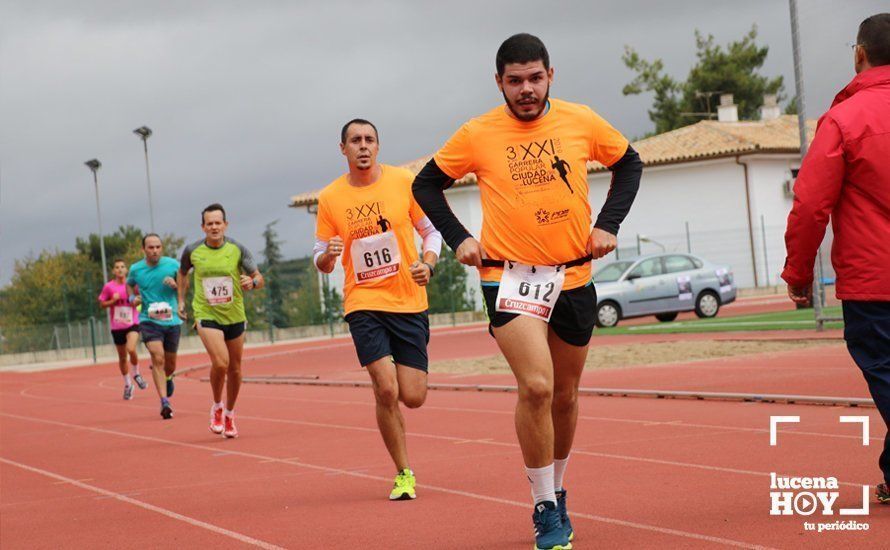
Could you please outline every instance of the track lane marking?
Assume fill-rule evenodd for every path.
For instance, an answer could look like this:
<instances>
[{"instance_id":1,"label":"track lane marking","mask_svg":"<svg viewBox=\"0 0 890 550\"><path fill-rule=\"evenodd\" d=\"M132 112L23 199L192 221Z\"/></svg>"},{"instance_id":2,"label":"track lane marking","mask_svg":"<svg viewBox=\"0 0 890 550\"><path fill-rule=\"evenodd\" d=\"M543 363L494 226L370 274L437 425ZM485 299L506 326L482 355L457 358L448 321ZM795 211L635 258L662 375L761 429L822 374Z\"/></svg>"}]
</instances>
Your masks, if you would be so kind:
<instances>
[{"instance_id":1,"label":"track lane marking","mask_svg":"<svg viewBox=\"0 0 890 550\"><path fill-rule=\"evenodd\" d=\"M163 515L178 521L221 535L225 536L240 542L268 550L285 550L285 548L233 531L157 506L111 491L48 471L15 461L4 457L0 457L0 462L53 479L57 480L57 483L64 483L75 486L81 489L96 493L102 497L112 499Z\"/></svg>"},{"instance_id":2,"label":"track lane marking","mask_svg":"<svg viewBox=\"0 0 890 550\"><path fill-rule=\"evenodd\" d=\"M587 519L592 521L685 538L740 548L761 549L766 547L746 542L626 520L597 515L573 512L571 517ZM0 413L1 416L27 421L55 425L72 429L78 429L122 437L214 452L218 451L217 447L196 444L93 427L7 413ZM230 451L233 455L311 469L331 474L335 474L389 483L392 478L373 475L351 470L323 466L240 451ZM520 508L528 510L528 503L443 487L425 484L418 485L427 490ZM0 457L0 461L30 469L30 467ZM146 503L118 495L127 500L150 506ZM99 488L94 488L112 495L117 495ZM164 509L157 508L158 513L165 513ZM262 544L269 544L255 539L250 539ZM271 545L265 548L278 548ZM216 527L206 523L207 527ZM231 535L240 535L231 531Z\"/></svg>"}]
</instances>

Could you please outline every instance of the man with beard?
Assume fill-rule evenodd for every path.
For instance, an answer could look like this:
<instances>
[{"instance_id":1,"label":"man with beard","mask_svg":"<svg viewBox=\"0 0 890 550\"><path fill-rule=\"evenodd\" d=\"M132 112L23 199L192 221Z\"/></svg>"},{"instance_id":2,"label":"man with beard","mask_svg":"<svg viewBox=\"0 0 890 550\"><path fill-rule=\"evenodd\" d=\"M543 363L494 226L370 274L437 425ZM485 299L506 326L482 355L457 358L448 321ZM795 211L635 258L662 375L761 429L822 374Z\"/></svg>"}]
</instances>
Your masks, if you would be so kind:
<instances>
[{"instance_id":1,"label":"man with beard","mask_svg":"<svg viewBox=\"0 0 890 550\"><path fill-rule=\"evenodd\" d=\"M563 480L576 426L578 386L595 320L596 297L591 278L590 258L600 258L616 248L618 227L628 213L639 186L643 163L625 138L589 107L548 97L554 74L545 45L535 36L519 33L506 40L497 51L495 80L507 103L464 124L414 179L413 195L462 263L479 268L492 333L511 367L519 387L515 424L533 496L536 549L570 549L574 533L567 514ZM471 171L477 176L483 212L481 242L476 240L455 217L444 198L444 190ZM592 230L586 173L587 161L598 161L613 170L612 187Z\"/></svg>"}]
</instances>

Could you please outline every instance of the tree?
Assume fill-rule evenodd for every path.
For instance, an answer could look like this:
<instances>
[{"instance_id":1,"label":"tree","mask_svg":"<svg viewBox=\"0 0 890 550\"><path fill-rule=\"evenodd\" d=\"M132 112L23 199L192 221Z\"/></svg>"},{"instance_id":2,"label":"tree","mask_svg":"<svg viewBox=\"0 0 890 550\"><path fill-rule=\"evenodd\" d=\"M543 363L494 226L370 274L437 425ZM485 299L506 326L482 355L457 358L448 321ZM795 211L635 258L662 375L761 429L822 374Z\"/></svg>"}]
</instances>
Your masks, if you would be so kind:
<instances>
[{"instance_id":1,"label":"tree","mask_svg":"<svg viewBox=\"0 0 890 550\"><path fill-rule=\"evenodd\" d=\"M273 326L280 327L286 326L288 321L285 306L284 284L279 275L279 267L283 259L280 247L282 243L279 239L274 227L278 219L266 225L263 235L265 242L263 253L265 258L264 273L266 284L265 288L266 294L267 319Z\"/></svg>"},{"instance_id":2,"label":"tree","mask_svg":"<svg viewBox=\"0 0 890 550\"><path fill-rule=\"evenodd\" d=\"M128 225L119 227L115 232L104 236L106 256L109 273L116 257L124 259L129 265L143 258L143 254L141 245L144 232L135 226ZM75 247L78 252L87 256L101 268L101 248L99 236L95 233L91 233L86 238L76 237ZM171 234L165 234L161 236L164 246L164 254L174 258L184 245L185 239Z\"/></svg>"},{"instance_id":3,"label":"tree","mask_svg":"<svg viewBox=\"0 0 890 550\"><path fill-rule=\"evenodd\" d=\"M637 76L622 89L623 95L635 95L645 92L654 92L653 106L648 112L658 134L697 122L708 112L716 112L715 103L717 93L732 93L741 119L756 119L765 94L777 94L779 102L785 100L783 78L779 76L771 79L758 74L768 55L768 46L759 47L756 43L757 32L756 24L741 40L729 43L725 48L716 44L712 35L706 37L696 30L697 63L691 68L685 81L679 81L663 73L663 63L660 58L650 62L641 58L633 48L626 46L622 60Z\"/></svg>"},{"instance_id":4,"label":"tree","mask_svg":"<svg viewBox=\"0 0 890 550\"><path fill-rule=\"evenodd\" d=\"M427 287L430 313L449 313L453 311L468 311L474 309L474 295L466 287L467 273L464 267L456 259L454 254L449 248L445 247L442 252L436 266L436 273Z\"/></svg>"},{"instance_id":5,"label":"tree","mask_svg":"<svg viewBox=\"0 0 890 550\"><path fill-rule=\"evenodd\" d=\"M36 257L32 255L16 261L10 284L0 290L0 324L7 326L35 325L81 321L93 316L99 318L104 315L98 306L96 298L105 282L102 278L101 255L98 234L91 234L85 238L75 238L76 252L65 252L57 250L44 250ZM143 257L141 249L142 231L132 226L122 226L105 238L107 260L110 264L117 257L131 263ZM166 254L173 256L182 246L184 238L168 234L163 237Z\"/></svg>"},{"instance_id":6,"label":"tree","mask_svg":"<svg viewBox=\"0 0 890 550\"><path fill-rule=\"evenodd\" d=\"M300 273L298 281L299 285L293 294L293 299L288 300L285 306L289 319L296 326L316 325L324 323L325 319L322 312L321 295L319 288L319 273L307 263L307 267ZM311 256L307 259L311 262Z\"/></svg>"},{"instance_id":7,"label":"tree","mask_svg":"<svg viewBox=\"0 0 890 550\"><path fill-rule=\"evenodd\" d=\"M339 292L329 282L327 277L324 277L322 288L322 299L323 309L322 311L324 322L328 323L336 321L343 315L343 309L342 298Z\"/></svg>"},{"instance_id":8,"label":"tree","mask_svg":"<svg viewBox=\"0 0 890 550\"><path fill-rule=\"evenodd\" d=\"M0 325L11 326L50 324L84 320L92 316L101 317L102 313L96 300L104 283L99 266L82 253L63 252L57 251L44 251L37 257L31 256L16 261L9 285L0 291Z\"/></svg>"}]
</instances>

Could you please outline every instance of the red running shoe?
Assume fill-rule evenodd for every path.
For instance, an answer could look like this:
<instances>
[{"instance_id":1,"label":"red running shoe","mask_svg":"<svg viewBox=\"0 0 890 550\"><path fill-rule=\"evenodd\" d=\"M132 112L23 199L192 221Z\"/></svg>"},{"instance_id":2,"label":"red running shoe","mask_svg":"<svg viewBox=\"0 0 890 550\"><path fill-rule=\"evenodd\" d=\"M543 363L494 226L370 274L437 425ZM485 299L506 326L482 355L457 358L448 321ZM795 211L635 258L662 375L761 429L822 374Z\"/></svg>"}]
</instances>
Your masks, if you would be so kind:
<instances>
[{"instance_id":1,"label":"red running shoe","mask_svg":"<svg viewBox=\"0 0 890 550\"><path fill-rule=\"evenodd\" d=\"M222 434L224 430L223 415L223 408L216 409L213 405L210 412L210 431L216 434Z\"/></svg>"},{"instance_id":2,"label":"red running shoe","mask_svg":"<svg viewBox=\"0 0 890 550\"><path fill-rule=\"evenodd\" d=\"M238 436L238 432L234 422L234 414L230 415L226 414L224 417L224 436L227 438L235 438Z\"/></svg>"}]
</instances>

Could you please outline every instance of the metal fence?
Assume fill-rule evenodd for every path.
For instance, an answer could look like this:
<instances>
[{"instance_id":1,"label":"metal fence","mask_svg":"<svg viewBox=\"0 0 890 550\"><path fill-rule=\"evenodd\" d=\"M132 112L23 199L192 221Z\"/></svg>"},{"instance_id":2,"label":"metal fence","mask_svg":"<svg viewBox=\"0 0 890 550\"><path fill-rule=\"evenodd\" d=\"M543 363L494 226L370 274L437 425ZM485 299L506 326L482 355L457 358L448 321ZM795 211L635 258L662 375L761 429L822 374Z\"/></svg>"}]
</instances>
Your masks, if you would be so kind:
<instances>
[{"instance_id":1,"label":"metal fence","mask_svg":"<svg viewBox=\"0 0 890 550\"><path fill-rule=\"evenodd\" d=\"M688 223L679 223L675 232L623 233L619 237L617 250L595 263L594 269L616 259L628 259L644 254L664 252L692 253L716 264L727 265L732 269L737 286L743 288L784 285L780 277L785 258L784 223L772 224L762 218L750 231L746 226L733 229L709 230ZM76 349L84 349L87 358L96 347L112 344L106 316L100 316L64 323L23 326L0 326L0 354ZM245 297L246 301L255 301L260 306L248 307L249 324L254 333L267 333L262 337L272 341L277 339L276 330L319 326L321 334L335 335L342 320L337 307L335 312L328 308L332 288L342 293L341 283L334 280L326 295L324 280L315 287L304 291L320 294L316 300L285 300L285 307L318 311L312 315L292 316L289 321L269 323L269 295L252 294ZM449 251L443 254L434 284L428 287L431 313L451 314L446 318L457 319L454 314L484 307L478 297L478 275L473 268L458 265ZM831 236L829 231L817 260L822 264L824 282L832 283L835 276L830 263ZM461 268L467 272L466 284L442 284L460 273ZM193 334L186 327L182 335ZM817 288L816 295L824 298Z\"/></svg>"},{"instance_id":2,"label":"metal fence","mask_svg":"<svg viewBox=\"0 0 890 550\"><path fill-rule=\"evenodd\" d=\"M0 327L0 353L6 354L54 350L58 351L77 348L91 349L97 346L112 344L112 342L107 319L99 319L91 318L86 320L57 324L42 324L23 326L8 325Z\"/></svg>"},{"instance_id":3,"label":"metal fence","mask_svg":"<svg viewBox=\"0 0 890 550\"><path fill-rule=\"evenodd\" d=\"M616 259L628 259L644 254L667 252L689 252L714 263L728 266L734 271L736 284L741 288L750 288L783 285L781 275L786 255L784 238L785 224L772 224L762 218L749 230L746 226L730 229L709 230L686 223L679 226L675 232L620 234L616 251L597 263L601 265ZM821 247L817 260L821 263L824 281L833 283L835 276L830 260L830 250L832 237L829 231Z\"/></svg>"}]
</instances>

